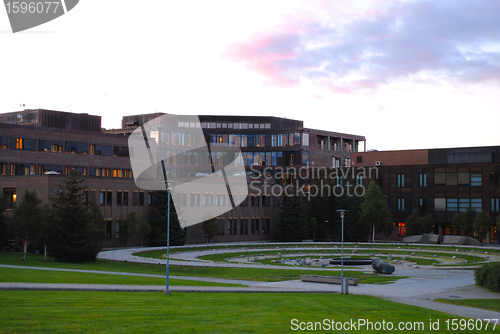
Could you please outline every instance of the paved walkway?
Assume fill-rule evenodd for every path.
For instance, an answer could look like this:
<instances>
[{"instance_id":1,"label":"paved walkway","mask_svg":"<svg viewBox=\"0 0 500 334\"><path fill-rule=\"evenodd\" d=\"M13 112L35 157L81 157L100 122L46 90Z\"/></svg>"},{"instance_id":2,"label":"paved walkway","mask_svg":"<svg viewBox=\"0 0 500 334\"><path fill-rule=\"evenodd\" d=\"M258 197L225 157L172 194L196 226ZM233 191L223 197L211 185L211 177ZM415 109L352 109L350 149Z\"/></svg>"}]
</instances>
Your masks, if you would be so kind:
<instances>
[{"instance_id":1,"label":"paved walkway","mask_svg":"<svg viewBox=\"0 0 500 334\"><path fill-rule=\"evenodd\" d=\"M434 299L442 298L451 299L500 299L500 293L495 293L474 285L473 271L469 270L416 268L398 266L394 276L408 276L390 284L363 284L349 287L349 294L370 295L397 302L426 308L465 317L481 319L500 319L500 312L496 312L435 302ZM170 291L177 292L261 292L286 293L296 292L319 293L337 293L341 290L339 285L304 282L297 280L277 282L264 282L218 279L219 278L175 276L170 276L171 278L233 284L243 284L249 287L170 286ZM86 284L13 283L0 283L0 289L9 289L74 290L105 291L164 291L166 286ZM190 255L184 257L185 261L171 260L169 264L176 265L259 268L263 267L277 269L282 268L304 270L316 270L320 268L261 265L263 264L248 264L214 263L210 261L201 261ZM145 258L131 255L151 248L136 248L101 252L98 257L104 259L133 262L166 264L166 260ZM162 275L67 269L28 267L21 267L42 270L52 270L82 272L101 274L127 275L151 277L166 277ZM13 266L0 265L2 267L17 267ZM233 251L241 252L241 248Z\"/></svg>"}]
</instances>

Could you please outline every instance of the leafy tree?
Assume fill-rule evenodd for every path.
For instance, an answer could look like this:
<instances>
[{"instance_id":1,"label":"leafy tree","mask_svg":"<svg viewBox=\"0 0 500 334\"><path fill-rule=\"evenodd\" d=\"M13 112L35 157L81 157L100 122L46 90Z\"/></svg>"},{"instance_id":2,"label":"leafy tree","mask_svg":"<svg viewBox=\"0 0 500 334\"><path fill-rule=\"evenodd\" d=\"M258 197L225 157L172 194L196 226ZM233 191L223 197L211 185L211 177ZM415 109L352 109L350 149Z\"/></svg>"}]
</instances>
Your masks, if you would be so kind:
<instances>
[{"instance_id":1,"label":"leafy tree","mask_svg":"<svg viewBox=\"0 0 500 334\"><path fill-rule=\"evenodd\" d=\"M74 172L64 180L64 184L59 187L54 203L53 210L54 210L53 221L50 232L48 247L51 255L56 261L73 262L80 262L95 261L97 255L101 248L103 241L103 223L104 219L100 207L94 202L90 203L84 200L83 185L83 179L78 178Z\"/></svg>"},{"instance_id":2,"label":"leafy tree","mask_svg":"<svg viewBox=\"0 0 500 334\"><path fill-rule=\"evenodd\" d=\"M481 211L477 213L477 214L474 221L474 230L479 239L483 240L486 239L487 235L491 230L492 225L492 221L490 216L487 212L483 211Z\"/></svg>"},{"instance_id":3,"label":"leafy tree","mask_svg":"<svg viewBox=\"0 0 500 334\"><path fill-rule=\"evenodd\" d=\"M389 206L387 203L387 196L383 195L379 187L375 182L371 182L364 196L364 200L361 206L360 220L364 225L372 227L373 235L373 242L376 233L382 233L388 237L394 230L394 227Z\"/></svg>"},{"instance_id":4,"label":"leafy tree","mask_svg":"<svg viewBox=\"0 0 500 334\"><path fill-rule=\"evenodd\" d=\"M7 244L7 240L8 234L7 230L8 224L8 218L5 214L5 212L7 208L7 204L5 196L1 195L3 196L0 196L0 251L2 251Z\"/></svg>"},{"instance_id":5,"label":"leafy tree","mask_svg":"<svg viewBox=\"0 0 500 334\"><path fill-rule=\"evenodd\" d=\"M27 188L26 188L20 201L12 208L12 218L11 231L18 235L22 238L24 243L23 254L23 261L25 260L28 247L28 242L33 242L37 241L42 229L41 226L43 222L42 209L42 201L38 196L35 189L31 191Z\"/></svg>"},{"instance_id":6,"label":"leafy tree","mask_svg":"<svg viewBox=\"0 0 500 334\"><path fill-rule=\"evenodd\" d=\"M217 232L218 226L217 220L214 218L212 218L207 220L202 223L202 228L207 244L214 238L215 238Z\"/></svg>"},{"instance_id":7,"label":"leafy tree","mask_svg":"<svg viewBox=\"0 0 500 334\"><path fill-rule=\"evenodd\" d=\"M143 245L144 236L148 235L151 229L148 221L143 221L141 222L140 222L138 227L138 231L141 237L141 248Z\"/></svg>"},{"instance_id":8,"label":"leafy tree","mask_svg":"<svg viewBox=\"0 0 500 334\"><path fill-rule=\"evenodd\" d=\"M166 191L156 191L154 194L154 207L150 219L150 226L151 228L149 234L152 244L156 246L162 246L166 245L168 204L168 195ZM186 241L186 231L181 228L173 201L171 196L170 201L170 246L177 246L184 245Z\"/></svg>"},{"instance_id":9,"label":"leafy tree","mask_svg":"<svg viewBox=\"0 0 500 334\"><path fill-rule=\"evenodd\" d=\"M406 218L405 225L406 230L405 233L406 236L419 235L430 232L434 224L432 214L428 214L424 217L420 217L415 210L411 215Z\"/></svg>"},{"instance_id":10,"label":"leafy tree","mask_svg":"<svg viewBox=\"0 0 500 334\"><path fill-rule=\"evenodd\" d=\"M119 221L120 225L119 238L119 247L127 247L129 242L130 238L136 233L139 222L135 211L130 211L125 218L120 218Z\"/></svg>"},{"instance_id":11,"label":"leafy tree","mask_svg":"<svg viewBox=\"0 0 500 334\"><path fill-rule=\"evenodd\" d=\"M281 205L278 217L276 232L276 238L280 241L301 241L308 233L308 224L306 215L307 209L305 207L306 203L301 196L300 198L297 194L296 188L291 192L288 187L288 193L284 190L281 200Z\"/></svg>"},{"instance_id":12,"label":"leafy tree","mask_svg":"<svg viewBox=\"0 0 500 334\"><path fill-rule=\"evenodd\" d=\"M351 190L345 191L343 196L337 199L339 209L345 209L349 211L345 214L344 223L344 241L366 241L370 232L370 225L366 224L361 218L361 207L364 197L357 196L352 190L355 182L352 178L344 181L346 188ZM338 217L339 225L341 229L341 220L339 212L334 212L335 217Z\"/></svg>"}]
</instances>

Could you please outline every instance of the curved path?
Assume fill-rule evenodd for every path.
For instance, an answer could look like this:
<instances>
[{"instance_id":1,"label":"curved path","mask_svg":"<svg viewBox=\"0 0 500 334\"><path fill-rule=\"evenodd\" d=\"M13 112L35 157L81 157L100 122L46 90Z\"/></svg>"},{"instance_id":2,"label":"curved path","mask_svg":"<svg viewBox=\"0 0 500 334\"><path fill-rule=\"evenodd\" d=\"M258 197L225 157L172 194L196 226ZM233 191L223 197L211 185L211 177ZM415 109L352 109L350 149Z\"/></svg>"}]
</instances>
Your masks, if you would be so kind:
<instances>
[{"instance_id":1,"label":"curved path","mask_svg":"<svg viewBox=\"0 0 500 334\"><path fill-rule=\"evenodd\" d=\"M500 299L500 293L495 293L474 285L473 270L450 269L415 268L396 264L395 276L408 276L390 284L363 284L349 287L349 294L370 295L402 303L431 309L466 317L481 319L487 318L500 319L500 312L496 312L473 308L439 303L432 300L439 298L457 299L486 298ZM249 287L224 287L202 286L198 287L178 286L170 286L171 291L216 292L282 292L334 293L340 291L340 286L327 284L303 282L298 280L275 282L264 282L233 280L203 277L169 276L173 278L187 280L194 280L247 285ZM219 251L189 251L188 247L182 247L188 251L171 256L170 265L177 265L221 267L244 268L259 268L313 270L322 270L329 271L338 269L299 266L269 265L253 263L215 263L211 261L198 259L199 256L218 253ZM0 289L86 290L113 291L163 291L165 286L151 286L88 284L56 284L34 283L0 283ZM160 264L166 264L166 260L140 257L132 254L137 252L162 248L134 248L100 252L98 257L102 259L121 261ZM166 277L162 275L156 275L99 271L89 271L68 269L36 268L31 269L50 270L58 270L107 274L147 276L154 277ZM247 245L248 249L225 249L220 251L226 253L249 251L265 251L261 249L255 249L249 248L256 245ZM290 248L299 251L312 250L316 251L322 248L302 247ZM367 266L358 270L371 270Z\"/></svg>"}]
</instances>

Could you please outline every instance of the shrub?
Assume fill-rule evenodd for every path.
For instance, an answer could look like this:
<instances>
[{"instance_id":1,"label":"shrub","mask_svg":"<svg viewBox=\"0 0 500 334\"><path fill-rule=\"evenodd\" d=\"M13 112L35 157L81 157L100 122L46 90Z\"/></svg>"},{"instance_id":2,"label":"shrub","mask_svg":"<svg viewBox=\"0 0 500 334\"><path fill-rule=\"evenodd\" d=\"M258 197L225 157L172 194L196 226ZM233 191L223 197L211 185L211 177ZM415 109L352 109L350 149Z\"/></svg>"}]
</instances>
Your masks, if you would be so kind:
<instances>
[{"instance_id":1,"label":"shrub","mask_svg":"<svg viewBox=\"0 0 500 334\"><path fill-rule=\"evenodd\" d=\"M475 270L475 280L477 285L483 286L496 292L500 292L500 265L499 261L498 262L486 264Z\"/></svg>"}]
</instances>

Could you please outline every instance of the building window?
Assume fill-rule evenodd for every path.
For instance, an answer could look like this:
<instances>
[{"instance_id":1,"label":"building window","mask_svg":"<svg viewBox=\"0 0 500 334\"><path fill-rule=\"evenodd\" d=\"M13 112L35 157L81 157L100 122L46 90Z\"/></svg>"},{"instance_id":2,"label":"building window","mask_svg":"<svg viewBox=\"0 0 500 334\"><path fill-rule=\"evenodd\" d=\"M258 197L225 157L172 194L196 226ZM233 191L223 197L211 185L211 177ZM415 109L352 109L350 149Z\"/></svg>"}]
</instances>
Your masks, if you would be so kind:
<instances>
[{"instance_id":1,"label":"building window","mask_svg":"<svg viewBox=\"0 0 500 334\"><path fill-rule=\"evenodd\" d=\"M340 159L336 157L332 157L332 168L339 168L340 166Z\"/></svg>"},{"instance_id":2,"label":"building window","mask_svg":"<svg viewBox=\"0 0 500 334\"><path fill-rule=\"evenodd\" d=\"M397 174L397 187L404 187L404 174Z\"/></svg>"},{"instance_id":3,"label":"building window","mask_svg":"<svg viewBox=\"0 0 500 334\"><path fill-rule=\"evenodd\" d=\"M491 212L500 212L499 198L491 198Z\"/></svg>"},{"instance_id":4,"label":"building window","mask_svg":"<svg viewBox=\"0 0 500 334\"><path fill-rule=\"evenodd\" d=\"M70 175L73 171L76 175L83 175L83 176L87 175L87 168L85 167L79 167L67 166L65 169L65 173L66 175Z\"/></svg>"},{"instance_id":5,"label":"building window","mask_svg":"<svg viewBox=\"0 0 500 334\"><path fill-rule=\"evenodd\" d=\"M351 159L349 158L345 158L344 162L344 166L347 167L351 167Z\"/></svg>"},{"instance_id":6,"label":"building window","mask_svg":"<svg viewBox=\"0 0 500 334\"><path fill-rule=\"evenodd\" d=\"M446 201L446 211L450 211L455 212L458 210L458 199L454 198L447 198Z\"/></svg>"},{"instance_id":7,"label":"building window","mask_svg":"<svg viewBox=\"0 0 500 334\"><path fill-rule=\"evenodd\" d=\"M0 136L0 148L6 148L4 149L8 148L8 137L6 136Z\"/></svg>"},{"instance_id":8,"label":"building window","mask_svg":"<svg viewBox=\"0 0 500 334\"><path fill-rule=\"evenodd\" d=\"M107 190L106 195L106 201L108 206L111 206L112 204L112 190Z\"/></svg>"},{"instance_id":9,"label":"building window","mask_svg":"<svg viewBox=\"0 0 500 334\"><path fill-rule=\"evenodd\" d=\"M309 133L302 133L302 145L305 146L309 146ZM274 144L273 146L275 146Z\"/></svg>"},{"instance_id":10,"label":"building window","mask_svg":"<svg viewBox=\"0 0 500 334\"><path fill-rule=\"evenodd\" d=\"M122 205L123 199L123 191L119 190L117 190L116 203L118 205Z\"/></svg>"},{"instance_id":11,"label":"building window","mask_svg":"<svg viewBox=\"0 0 500 334\"><path fill-rule=\"evenodd\" d=\"M113 150L113 155L116 156L125 157L129 157L129 150L128 146L126 146L114 145Z\"/></svg>"},{"instance_id":12,"label":"building window","mask_svg":"<svg viewBox=\"0 0 500 334\"><path fill-rule=\"evenodd\" d=\"M356 184L358 185L362 185L363 183L363 176L361 175L357 175L356 178Z\"/></svg>"},{"instance_id":13,"label":"building window","mask_svg":"<svg viewBox=\"0 0 500 334\"><path fill-rule=\"evenodd\" d=\"M90 154L95 155L111 156L112 151L112 147L111 145L97 144L91 144L90 149Z\"/></svg>"},{"instance_id":14,"label":"building window","mask_svg":"<svg viewBox=\"0 0 500 334\"><path fill-rule=\"evenodd\" d=\"M481 174L479 173L470 173L470 186L481 186L482 182Z\"/></svg>"},{"instance_id":15,"label":"building window","mask_svg":"<svg viewBox=\"0 0 500 334\"><path fill-rule=\"evenodd\" d=\"M88 145L87 143L71 142L66 142L66 153L70 153L87 154L88 152Z\"/></svg>"},{"instance_id":16,"label":"building window","mask_svg":"<svg viewBox=\"0 0 500 334\"><path fill-rule=\"evenodd\" d=\"M30 150L35 151L36 149L36 139L31 139L16 137L12 137L11 148L13 149L26 150Z\"/></svg>"},{"instance_id":17,"label":"building window","mask_svg":"<svg viewBox=\"0 0 500 334\"><path fill-rule=\"evenodd\" d=\"M3 194L7 201L7 209L12 209L13 205L17 202L17 195L16 188L4 188L3 190Z\"/></svg>"},{"instance_id":18,"label":"building window","mask_svg":"<svg viewBox=\"0 0 500 334\"><path fill-rule=\"evenodd\" d=\"M426 187L427 185L427 174L419 174L419 186L422 187Z\"/></svg>"},{"instance_id":19,"label":"building window","mask_svg":"<svg viewBox=\"0 0 500 334\"><path fill-rule=\"evenodd\" d=\"M471 198L470 200L470 204L475 211L478 212L482 210L482 199L480 198Z\"/></svg>"},{"instance_id":20,"label":"building window","mask_svg":"<svg viewBox=\"0 0 500 334\"><path fill-rule=\"evenodd\" d=\"M10 166L10 175L25 175L36 174L36 166L33 164L26 164L20 163L22 164L17 164L11 163Z\"/></svg>"},{"instance_id":21,"label":"building window","mask_svg":"<svg viewBox=\"0 0 500 334\"><path fill-rule=\"evenodd\" d=\"M426 199L420 198L419 201L419 211L423 212L427 210L427 206Z\"/></svg>"},{"instance_id":22,"label":"building window","mask_svg":"<svg viewBox=\"0 0 500 334\"><path fill-rule=\"evenodd\" d=\"M403 198L399 198L398 201L398 211L405 211L405 199Z\"/></svg>"},{"instance_id":23,"label":"building window","mask_svg":"<svg viewBox=\"0 0 500 334\"><path fill-rule=\"evenodd\" d=\"M124 206L128 206L129 200L129 193L128 191L124 191L123 194L123 202L122 202Z\"/></svg>"},{"instance_id":24,"label":"building window","mask_svg":"<svg viewBox=\"0 0 500 334\"><path fill-rule=\"evenodd\" d=\"M51 140L44 140L40 139L39 142L39 151L52 152L62 152L63 145L63 141Z\"/></svg>"},{"instance_id":25,"label":"building window","mask_svg":"<svg viewBox=\"0 0 500 334\"><path fill-rule=\"evenodd\" d=\"M137 206L139 203L139 192L136 190L133 191L132 204L133 206Z\"/></svg>"},{"instance_id":26,"label":"building window","mask_svg":"<svg viewBox=\"0 0 500 334\"><path fill-rule=\"evenodd\" d=\"M153 205L154 203L154 193L152 192L148 192L148 197L147 202L149 206Z\"/></svg>"},{"instance_id":27,"label":"building window","mask_svg":"<svg viewBox=\"0 0 500 334\"><path fill-rule=\"evenodd\" d=\"M398 236L401 236L399 237L405 236L406 232L406 230L405 223L403 222L399 222L398 225Z\"/></svg>"},{"instance_id":28,"label":"building window","mask_svg":"<svg viewBox=\"0 0 500 334\"><path fill-rule=\"evenodd\" d=\"M118 218L117 217L116 226L116 236L117 240L119 238L120 226L120 220L122 219Z\"/></svg>"},{"instance_id":29,"label":"building window","mask_svg":"<svg viewBox=\"0 0 500 334\"><path fill-rule=\"evenodd\" d=\"M357 163L362 163L363 161L362 160L362 156L357 156Z\"/></svg>"},{"instance_id":30,"label":"building window","mask_svg":"<svg viewBox=\"0 0 500 334\"><path fill-rule=\"evenodd\" d=\"M444 173L435 173L434 176L434 184L437 185L445 185L446 183L446 174Z\"/></svg>"}]
</instances>

